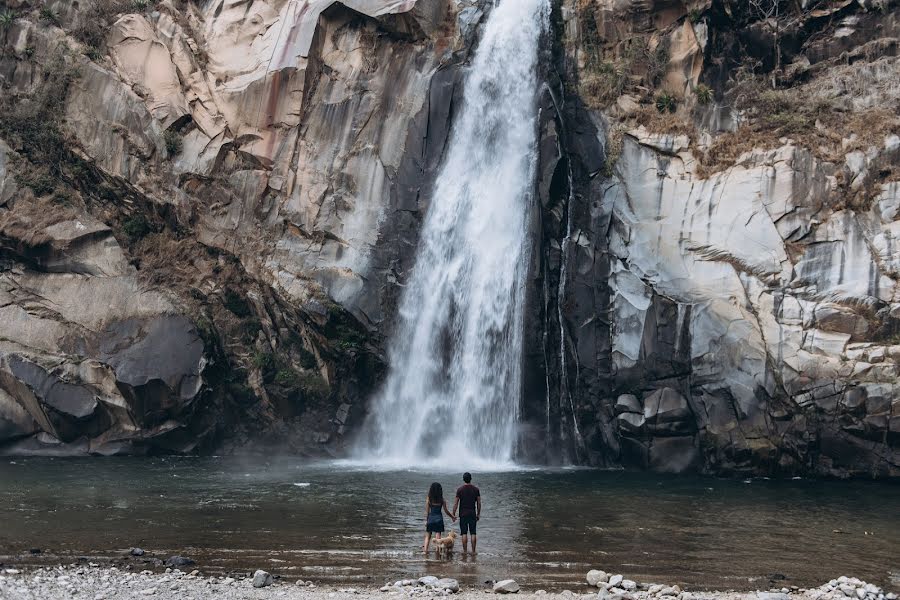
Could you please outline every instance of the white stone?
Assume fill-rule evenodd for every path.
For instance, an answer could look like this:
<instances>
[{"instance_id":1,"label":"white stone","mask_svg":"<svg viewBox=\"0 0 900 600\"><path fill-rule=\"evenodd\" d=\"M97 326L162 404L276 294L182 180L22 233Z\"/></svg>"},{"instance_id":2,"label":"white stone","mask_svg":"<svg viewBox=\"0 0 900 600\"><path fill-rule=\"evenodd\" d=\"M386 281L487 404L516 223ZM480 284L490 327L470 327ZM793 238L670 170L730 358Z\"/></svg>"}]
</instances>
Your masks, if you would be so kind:
<instances>
[{"instance_id":1,"label":"white stone","mask_svg":"<svg viewBox=\"0 0 900 600\"><path fill-rule=\"evenodd\" d=\"M602 582L607 582L610 576L605 572L601 570L590 570L586 576L587 583L592 586L596 586Z\"/></svg>"},{"instance_id":2,"label":"white stone","mask_svg":"<svg viewBox=\"0 0 900 600\"><path fill-rule=\"evenodd\" d=\"M519 593L520 587L516 581L511 579L507 579L498 582L494 584L493 589L495 593L505 594L510 593Z\"/></svg>"}]
</instances>

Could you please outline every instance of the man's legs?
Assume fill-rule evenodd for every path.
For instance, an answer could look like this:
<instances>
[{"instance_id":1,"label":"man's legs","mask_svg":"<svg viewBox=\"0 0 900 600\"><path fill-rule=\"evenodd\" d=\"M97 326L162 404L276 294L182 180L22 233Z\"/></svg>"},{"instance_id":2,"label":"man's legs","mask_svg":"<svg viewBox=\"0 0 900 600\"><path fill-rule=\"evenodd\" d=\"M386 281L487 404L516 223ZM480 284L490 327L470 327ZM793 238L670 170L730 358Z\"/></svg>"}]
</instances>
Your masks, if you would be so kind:
<instances>
[{"instance_id":1,"label":"man's legs","mask_svg":"<svg viewBox=\"0 0 900 600\"><path fill-rule=\"evenodd\" d=\"M470 528L473 527L474 520L467 516L460 518L460 529L461 537L462 541L463 553L468 553L468 536L470 532Z\"/></svg>"},{"instance_id":2,"label":"man's legs","mask_svg":"<svg viewBox=\"0 0 900 600\"><path fill-rule=\"evenodd\" d=\"M471 538L472 542L472 553L476 555L477 535L473 534L472 534Z\"/></svg>"}]
</instances>

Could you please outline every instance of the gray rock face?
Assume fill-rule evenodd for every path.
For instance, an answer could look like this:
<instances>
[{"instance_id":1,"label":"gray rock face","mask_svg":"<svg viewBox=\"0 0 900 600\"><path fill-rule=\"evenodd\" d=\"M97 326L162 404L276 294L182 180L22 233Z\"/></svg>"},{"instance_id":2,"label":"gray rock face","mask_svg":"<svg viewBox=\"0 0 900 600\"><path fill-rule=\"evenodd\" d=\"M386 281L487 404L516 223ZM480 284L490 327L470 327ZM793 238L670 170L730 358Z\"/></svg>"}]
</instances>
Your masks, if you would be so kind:
<instances>
[{"instance_id":1,"label":"gray rock face","mask_svg":"<svg viewBox=\"0 0 900 600\"><path fill-rule=\"evenodd\" d=\"M872 165L899 165L892 131L875 135L865 150L848 151L833 163L796 140L775 138L711 173L698 168L708 140L739 123L716 107L691 112L692 94L706 68L704 46L713 35L728 36L706 21L687 18L686 10L661 2L599 1L593 14L611 61L621 41L648 32L670 41L670 57L659 87L678 97L696 134L653 132L631 114L639 107L637 98L616 98L600 111L569 104L560 114L548 105L543 126L540 171L560 185L539 188L541 201L538 287L526 330L542 353L525 357L535 379L526 378L526 414L550 416L549 455L559 452L575 460L606 466L621 465L673 472L898 476L900 472L900 449L890 427L900 399L890 384L899 372L893 349L897 295L893 232L897 215L896 182L873 175ZM867 11L856 6L860 44L880 35ZM892 68L869 65L854 69L863 79L891 78ZM571 1L565 1L567 32L583 27ZM612 163L601 171L605 142L620 137ZM829 50L818 45L814 56L797 57L796 69L806 60L824 61ZM566 68L577 69L577 42L569 41ZM892 105L898 99L873 93L866 105ZM869 202L853 204L865 188Z\"/></svg>"},{"instance_id":2,"label":"gray rock face","mask_svg":"<svg viewBox=\"0 0 900 600\"><path fill-rule=\"evenodd\" d=\"M0 452L111 453L157 451L192 452L209 445L223 429L238 432L229 444L242 445L253 432L268 440L284 435L299 452L334 451L365 415L362 400L375 388L381 363L380 344L392 322L399 283L412 264L421 213L428 204L432 174L440 163L458 93L459 73L484 12L475 4L461 14L445 0L316 0L297 14L289 4L262 2L246 10L233 7L159 7L151 13L109 15L104 58L92 62L76 51L69 59L79 72L60 99L61 127L78 148L80 181L67 172L64 184L74 195L62 209L19 185L8 145L0 139L0 315L6 328L0 344ZM38 27L23 17L5 39L1 75L5 94L34 95L59 41L80 48L74 36L87 7L66 1L56 7L63 28ZM240 415L236 426L223 427L228 413Z\"/></svg>"}]
</instances>

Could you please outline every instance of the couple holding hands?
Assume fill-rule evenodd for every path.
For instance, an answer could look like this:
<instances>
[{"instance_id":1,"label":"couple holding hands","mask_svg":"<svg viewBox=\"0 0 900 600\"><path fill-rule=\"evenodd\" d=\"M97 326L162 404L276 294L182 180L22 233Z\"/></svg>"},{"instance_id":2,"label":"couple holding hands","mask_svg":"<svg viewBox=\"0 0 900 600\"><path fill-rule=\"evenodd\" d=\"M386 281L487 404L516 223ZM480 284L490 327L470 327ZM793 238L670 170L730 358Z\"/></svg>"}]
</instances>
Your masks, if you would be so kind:
<instances>
[{"instance_id":1,"label":"couple holding hands","mask_svg":"<svg viewBox=\"0 0 900 600\"><path fill-rule=\"evenodd\" d=\"M442 543L441 536L445 529L442 511L455 522L457 518L457 508L459 512L460 531L464 553L468 552L469 535L471 535L472 553L476 554L477 534L477 522L480 518L481 504L480 490L475 486L471 484L472 475L466 471L463 476L464 484L457 489L453 512L449 510L443 496L442 484L436 482L431 484L428 492L426 504L426 535L423 547L423 552L428 554L433 534L437 548L452 548L452 543L456 535L452 530L449 538L450 544Z\"/></svg>"}]
</instances>

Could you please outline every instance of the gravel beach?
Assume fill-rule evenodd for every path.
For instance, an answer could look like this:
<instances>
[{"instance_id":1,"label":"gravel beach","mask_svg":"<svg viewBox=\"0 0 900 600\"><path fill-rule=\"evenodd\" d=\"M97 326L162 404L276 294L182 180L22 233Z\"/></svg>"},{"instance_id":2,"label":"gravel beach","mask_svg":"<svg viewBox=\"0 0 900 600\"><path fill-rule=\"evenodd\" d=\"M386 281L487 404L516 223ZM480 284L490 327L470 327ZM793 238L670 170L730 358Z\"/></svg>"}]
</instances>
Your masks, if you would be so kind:
<instances>
[{"instance_id":1,"label":"gravel beach","mask_svg":"<svg viewBox=\"0 0 900 600\"><path fill-rule=\"evenodd\" d=\"M705 600L709 599L750 600L897 600L897 595L857 579L843 576L812 589L780 589L738 592L734 591L715 592L683 590L679 587L635 582L618 575L592 570L582 582L573 582L571 588L557 593L549 593L543 590L523 590L512 580L476 587L461 586L454 580L435 577L399 581L380 587L317 586L313 581L283 582L263 571L256 571L252 577L205 577L198 571L187 572L179 569L167 569L165 573L135 572L91 564L18 570L12 568L0 569L0 597L4 600L132 600L144 598L172 600L254 600L258 599L313 600L358 600L362 598L392 599L454 597L461 600L510 595L520 598L578 598L597 600Z\"/></svg>"}]
</instances>

